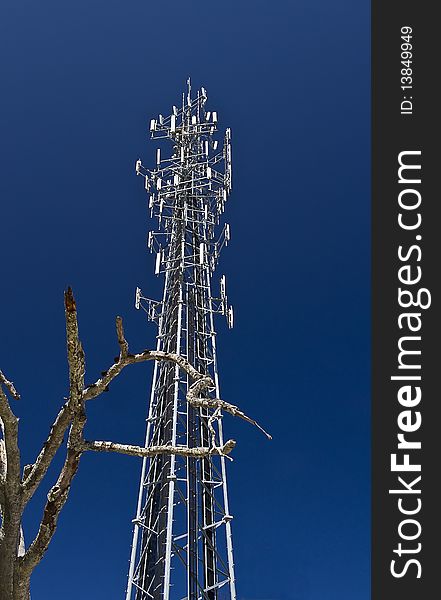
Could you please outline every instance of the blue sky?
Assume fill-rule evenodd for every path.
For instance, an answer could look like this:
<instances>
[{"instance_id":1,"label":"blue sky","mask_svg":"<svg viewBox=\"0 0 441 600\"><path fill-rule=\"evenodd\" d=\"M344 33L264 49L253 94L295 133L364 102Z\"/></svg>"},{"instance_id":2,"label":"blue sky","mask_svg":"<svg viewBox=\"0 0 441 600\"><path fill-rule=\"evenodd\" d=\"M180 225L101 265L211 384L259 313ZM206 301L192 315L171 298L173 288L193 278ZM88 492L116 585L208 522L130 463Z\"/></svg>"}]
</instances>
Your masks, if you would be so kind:
<instances>
[{"instance_id":1,"label":"blue sky","mask_svg":"<svg viewBox=\"0 0 441 600\"><path fill-rule=\"evenodd\" d=\"M67 391L62 290L70 284L75 290L90 382L115 357L114 315L123 314L133 351L154 345L155 331L132 306L136 284L151 297L158 297L161 283L153 274L153 260L144 247L149 224L142 182L134 174L134 160L153 166L156 145L147 136L149 119L178 103L188 75L208 92L208 106L218 111L220 124L233 132L233 192L225 213L233 234L231 244L223 253L219 273L226 273L230 300L235 306L235 329L230 333L222 322L217 323L222 396L255 417L274 435L271 443L245 423L226 417L224 427L239 442L228 470L239 600L367 600L369 596L369 427L370 127L369 2L348 0L242 1L225 0L221 3L78 0L71 2L17 0L1 7L0 44L3 66L1 108L1 226L0 366L23 395L18 407L24 464L33 460ZM73 599L118 600L124 595L140 467L139 459L109 455L86 455L49 552L33 577L32 600ZM115 382L110 392L88 407L87 437L142 443L151 371L149 366L138 365ZM26 515L26 538L31 541L45 496L56 475L54 470Z\"/></svg>"}]
</instances>

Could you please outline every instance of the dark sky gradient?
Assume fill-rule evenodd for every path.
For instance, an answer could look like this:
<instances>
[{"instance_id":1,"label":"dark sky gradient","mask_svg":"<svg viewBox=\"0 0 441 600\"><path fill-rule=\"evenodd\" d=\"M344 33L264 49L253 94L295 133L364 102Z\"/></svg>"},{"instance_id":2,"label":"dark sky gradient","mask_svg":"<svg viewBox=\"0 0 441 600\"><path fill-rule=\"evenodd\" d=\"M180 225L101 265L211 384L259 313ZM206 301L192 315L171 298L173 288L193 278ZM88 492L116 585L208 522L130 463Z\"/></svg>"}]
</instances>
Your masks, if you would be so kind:
<instances>
[{"instance_id":1,"label":"dark sky gradient","mask_svg":"<svg viewBox=\"0 0 441 600\"><path fill-rule=\"evenodd\" d=\"M233 239L223 255L218 276L226 272L229 297L235 308L236 324L232 333L217 322L222 396L259 419L275 438L270 443L250 425L225 416L226 434L238 440L233 463L228 465L239 600L367 600L369 596L369 269L369 118L369 2L348 0L228 0L218 1L78 0L74 2L19 0L2 3L0 31L2 63L1 122L1 255L0 365L23 394L16 411L20 417L23 463L32 462L67 391L62 289L72 284L78 301L81 333L87 355L88 383L115 357L114 315L123 315L133 351L154 345L156 328L132 308L136 284L150 297L159 297L162 282L153 276L154 259L144 250L149 223L142 181L134 175L134 162L140 155L147 166L153 166L156 145L147 138L148 120L178 104L189 74L195 87L206 86L209 108L218 110L221 126L233 128L233 193L225 211ZM139 459L112 455L86 455L49 552L33 577L32 600L123 600L140 470ZM87 438L143 443L151 367L138 365L125 372L108 393L88 406ZM26 514L26 540L32 540L46 493L55 478L54 470Z\"/></svg>"}]
</instances>

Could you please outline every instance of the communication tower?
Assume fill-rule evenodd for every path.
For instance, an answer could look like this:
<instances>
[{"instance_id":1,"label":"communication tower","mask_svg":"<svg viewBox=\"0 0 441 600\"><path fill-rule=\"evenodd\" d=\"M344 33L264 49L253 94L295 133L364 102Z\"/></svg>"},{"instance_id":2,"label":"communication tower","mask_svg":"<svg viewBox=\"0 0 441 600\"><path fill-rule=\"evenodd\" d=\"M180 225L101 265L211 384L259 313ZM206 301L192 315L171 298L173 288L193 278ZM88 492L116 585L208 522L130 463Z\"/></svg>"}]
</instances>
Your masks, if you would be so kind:
<instances>
[{"instance_id":1,"label":"communication tower","mask_svg":"<svg viewBox=\"0 0 441 600\"><path fill-rule=\"evenodd\" d=\"M163 298L158 301L148 298L137 287L135 306L145 310L149 319L158 324L157 349L182 355L201 373L211 376L215 384L211 397L220 398L214 317L218 313L226 317L229 327L233 327L233 310L227 300L225 276L220 277L219 293L212 294L212 279L221 251L230 239L230 226L220 222L231 187L231 133L229 128L219 140L217 112L206 108L207 94L203 87L192 97L191 83L188 79L188 87L180 106L173 106L170 116L160 116L150 122L151 137L168 143L168 149L162 146L157 149L155 169L146 169L138 159L135 172L144 178L151 216L157 218L158 230L149 232L147 246L155 256L155 274L164 276ZM236 600L235 579L225 456L215 454L202 458L160 454L143 461L131 555L126 600ZM147 422L146 447L164 445L192 448L210 446L214 434L220 445L224 444L220 411L193 407L186 402L186 395L191 382L176 365L168 362L155 362Z\"/></svg>"}]
</instances>

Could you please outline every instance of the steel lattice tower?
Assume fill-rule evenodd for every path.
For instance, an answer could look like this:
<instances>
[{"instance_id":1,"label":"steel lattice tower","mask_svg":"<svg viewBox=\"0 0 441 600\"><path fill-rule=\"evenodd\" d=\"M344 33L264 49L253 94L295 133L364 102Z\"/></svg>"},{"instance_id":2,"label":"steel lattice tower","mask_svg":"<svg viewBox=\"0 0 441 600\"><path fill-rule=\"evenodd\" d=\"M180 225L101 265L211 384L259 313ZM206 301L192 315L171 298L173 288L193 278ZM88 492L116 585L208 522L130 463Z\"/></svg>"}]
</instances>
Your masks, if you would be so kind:
<instances>
[{"instance_id":1,"label":"steel lattice tower","mask_svg":"<svg viewBox=\"0 0 441 600\"><path fill-rule=\"evenodd\" d=\"M216 140L217 113L205 109L207 95L202 87L192 99L190 79L187 94L183 94L181 107L173 107L171 116L154 119L150 122L151 138L168 140L173 145L166 158L157 150L156 169L148 170L137 160L136 173L144 177L152 217L158 217L159 231L149 233L148 248L156 254L155 274L165 274L162 301L145 298L138 287L136 295L136 308L143 308L158 325L157 349L182 355L200 372L211 376L216 386L211 395L219 399L219 383L216 358L216 334L214 326L214 313L226 315L229 327L233 325L233 313L227 302L224 275L220 281L220 292L216 298L212 295L211 281L222 247L228 243L230 232L228 225L220 226L220 219L231 188L231 132L226 130L223 143ZM230 515L228 501L225 457L219 455L197 458L163 454L143 461L129 572L126 600L236 600ZM209 447L212 440L208 422L214 411L189 406L185 399L190 382L173 363L155 363L147 423L146 446L165 445L188 447ZM210 423L214 427L218 444L224 444L219 411Z\"/></svg>"}]
</instances>

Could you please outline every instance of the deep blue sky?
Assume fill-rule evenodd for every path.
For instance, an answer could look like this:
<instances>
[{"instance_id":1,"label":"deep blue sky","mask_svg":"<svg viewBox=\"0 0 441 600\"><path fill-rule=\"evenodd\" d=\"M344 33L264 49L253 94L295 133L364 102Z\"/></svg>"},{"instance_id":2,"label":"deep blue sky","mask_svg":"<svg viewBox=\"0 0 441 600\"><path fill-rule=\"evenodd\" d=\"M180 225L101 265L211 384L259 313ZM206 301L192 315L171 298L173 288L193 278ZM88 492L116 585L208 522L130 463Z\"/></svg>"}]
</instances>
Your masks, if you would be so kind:
<instances>
[{"instance_id":1,"label":"deep blue sky","mask_svg":"<svg viewBox=\"0 0 441 600\"><path fill-rule=\"evenodd\" d=\"M136 157L153 166L155 146L146 135L149 119L177 104L189 73L196 88L203 84L223 126L233 131L233 192L226 211L233 239L223 255L219 274L225 272L237 323L231 333L219 322L219 357L223 397L259 419L275 437L271 443L245 423L225 417L226 434L238 440L229 476L239 600L367 600L369 596L369 7L367 0L242 0L168 2L93 0L71 2L20 0L2 3L0 25L2 71L1 118L1 228L0 365L21 391L19 413L24 463L33 461L67 390L62 289L70 283L76 294L90 382L110 363L117 350L114 335L114 315L125 315L127 335L134 351L154 345L155 328L132 308L135 285L155 298L161 285L153 274L153 259L144 249L149 222L142 182L133 174ZM109 455L86 455L52 545L33 579L32 600L122 600L124 593L140 468L139 459ZM111 391L89 406L88 437L142 443L151 366L135 366L113 385ZM26 515L26 538L32 540L44 497L55 476L54 472Z\"/></svg>"}]
</instances>

